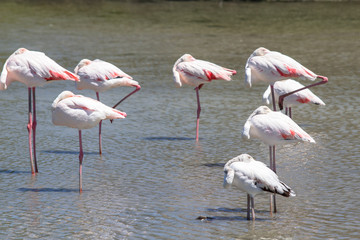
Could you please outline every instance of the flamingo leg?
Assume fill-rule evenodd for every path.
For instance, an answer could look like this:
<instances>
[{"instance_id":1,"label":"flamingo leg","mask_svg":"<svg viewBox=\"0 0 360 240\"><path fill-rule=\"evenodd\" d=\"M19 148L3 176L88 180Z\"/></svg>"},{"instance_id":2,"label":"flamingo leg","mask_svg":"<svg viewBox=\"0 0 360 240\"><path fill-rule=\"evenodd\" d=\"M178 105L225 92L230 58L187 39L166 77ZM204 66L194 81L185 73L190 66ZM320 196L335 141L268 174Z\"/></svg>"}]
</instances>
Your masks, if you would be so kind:
<instances>
[{"instance_id":1,"label":"flamingo leg","mask_svg":"<svg viewBox=\"0 0 360 240\"><path fill-rule=\"evenodd\" d=\"M328 78L323 76L319 76L317 77L323 79L322 81L309 85L299 89L293 91L282 95L279 98L279 107L281 111L283 108L283 104L284 98L292 94L305 89L313 87L319 85L324 84L328 82Z\"/></svg>"},{"instance_id":2,"label":"flamingo leg","mask_svg":"<svg viewBox=\"0 0 360 240\"><path fill-rule=\"evenodd\" d=\"M276 174L275 152L275 145L273 146L269 146L270 165L270 169L272 169ZM276 198L275 195L270 195L270 213L275 212L273 213L277 212L276 202Z\"/></svg>"},{"instance_id":3,"label":"flamingo leg","mask_svg":"<svg viewBox=\"0 0 360 240\"><path fill-rule=\"evenodd\" d=\"M33 150L34 164L35 172L38 173L37 159L36 150L36 129L37 125L36 114L36 102L35 91L35 87L32 88L33 98L33 122L32 126L33 138Z\"/></svg>"},{"instance_id":4,"label":"flamingo leg","mask_svg":"<svg viewBox=\"0 0 360 240\"><path fill-rule=\"evenodd\" d=\"M113 106L113 108L115 108L122 102L130 96L141 89L141 87L142 86L138 85L133 86L137 88L126 96Z\"/></svg>"},{"instance_id":5,"label":"flamingo leg","mask_svg":"<svg viewBox=\"0 0 360 240\"><path fill-rule=\"evenodd\" d=\"M272 100L273 106L273 111L276 111L276 107L275 96L273 84L270 85L271 91Z\"/></svg>"},{"instance_id":6,"label":"flamingo leg","mask_svg":"<svg viewBox=\"0 0 360 240\"><path fill-rule=\"evenodd\" d=\"M272 150L273 152L273 147L271 146L269 146L269 151L270 165L270 169L273 169L273 155ZM270 211L271 215L273 211L273 198L271 194L270 196Z\"/></svg>"},{"instance_id":7,"label":"flamingo leg","mask_svg":"<svg viewBox=\"0 0 360 240\"><path fill-rule=\"evenodd\" d=\"M275 154L276 154L275 150L275 146L276 145L272 146L272 156L273 154L272 158L272 162L274 163L272 163L273 167L272 169L276 174L276 163Z\"/></svg>"},{"instance_id":8,"label":"flamingo leg","mask_svg":"<svg viewBox=\"0 0 360 240\"><path fill-rule=\"evenodd\" d=\"M275 149L275 145L271 147L273 148L272 152L273 156L272 155L273 166L273 170L276 174L276 160L275 156L276 152ZM271 194L273 201L273 212L275 213L277 212L276 201L276 197L274 193L272 196Z\"/></svg>"},{"instance_id":9,"label":"flamingo leg","mask_svg":"<svg viewBox=\"0 0 360 240\"><path fill-rule=\"evenodd\" d=\"M254 197L252 197L250 198L251 202L251 206L252 216L252 220L255 221L255 217L254 202Z\"/></svg>"},{"instance_id":10,"label":"flamingo leg","mask_svg":"<svg viewBox=\"0 0 360 240\"><path fill-rule=\"evenodd\" d=\"M195 88L197 99L197 103L198 107L197 110L197 114L196 131L196 140L198 143L199 139L199 127L200 119L201 107L200 102L199 91L203 85L204 84L200 84L199 86Z\"/></svg>"},{"instance_id":11,"label":"flamingo leg","mask_svg":"<svg viewBox=\"0 0 360 240\"><path fill-rule=\"evenodd\" d=\"M79 156L79 192L82 193L82 166L83 156L82 139L81 134L81 130L79 130L79 145L80 149Z\"/></svg>"},{"instance_id":12,"label":"flamingo leg","mask_svg":"<svg viewBox=\"0 0 360 240\"><path fill-rule=\"evenodd\" d=\"M28 141L29 147L30 159L31 169L32 175L35 175L34 164L33 160L32 145L32 127L33 123L32 114L32 107L31 100L32 102L31 94L32 96L31 89L32 88L28 88L28 103L29 107L28 114L28 122L27 126L28 134Z\"/></svg>"},{"instance_id":13,"label":"flamingo leg","mask_svg":"<svg viewBox=\"0 0 360 240\"><path fill-rule=\"evenodd\" d=\"M102 123L102 119L99 123L99 153L101 156L102 152L102 142L101 133ZM96 92L97 100L100 101L99 94L99 92Z\"/></svg>"},{"instance_id":14,"label":"flamingo leg","mask_svg":"<svg viewBox=\"0 0 360 240\"><path fill-rule=\"evenodd\" d=\"M251 195L247 194L247 220L250 220L250 196Z\"/></svg>"},{"instance_id":15,"label":"flamingo leg","mask_svg":"<svg viewBox=\"0 0 360 240\"><path fill-rule=\"evenodd\" d=\"M291 107L289 107L289 115L287 115L291 118L292 118L292 114Z\"/></svg>"}]
</instances>

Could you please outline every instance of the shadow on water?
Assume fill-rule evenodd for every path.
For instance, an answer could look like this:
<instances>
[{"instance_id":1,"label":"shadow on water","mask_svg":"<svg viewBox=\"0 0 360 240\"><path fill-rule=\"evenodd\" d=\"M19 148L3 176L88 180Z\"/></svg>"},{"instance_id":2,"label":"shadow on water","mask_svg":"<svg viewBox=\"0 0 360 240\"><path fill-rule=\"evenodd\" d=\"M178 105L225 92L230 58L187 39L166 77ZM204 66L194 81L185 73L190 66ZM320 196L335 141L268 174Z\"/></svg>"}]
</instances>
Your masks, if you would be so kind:
<instances>
[{"instance_id":1,"label":"shadow on water","mask_svg":"<svg viewBox=\"0 0 360 240\"><path fill-rule=\"evenodd\" d=\"M79 153L78 151L74 151L58 150L45 150L40 152L44 153L57 154L71 154L78 155ZM100 153L98 152L84 152L85 155L98 154Z\"/></svg>"},{"instance_id":2,"label":"shadow on water","mask_svg":"<svg viewBox=\"0 0 360 240\"><path fill-rule=\"evenodd\" d=\"M222 169L225 165L225 163L204 163L206 164L202 164L202 166L211 167L222 167Z\"/></svg>"},{"instance_id":3,"label":"shadow on water","mask_svg":"<svg viewBox=\"0 0 360 240\"><path fill-rule=\"evenodd\" d=\"M4 169L0 169L0 175L1 173L10 174L24 174L22 173L27 174L31 174L31 171L22 171L12 170Z\"/></svg>"},{"instance_id":4,"label":"shadow on water","mask_svg":"<svg viewBox=\"0 0 360 240\"><path fill-rule=\"evenodd\" d=\"M209 212L214 212L233 213L244 213L244 216L199 216L195 219L201 221L208 222L216 220L227 221L248 221L246 216L247 210L248 209L236 208L220 208L212 209L210 208L206 210ZM271 216L270 218L260 218L256 217L256 221L264 221L271 220ZM263 211L255 210L255 213L268 213L268 211Z\"/></svg>"},{"instance_id":5,"label":"shadow on water","mask_svg":"<svg viewBox=\"0 0 360 240\"><path fill-rule=\"evenodd\" d=\"M235 212L233 213L238 212L247 212L247 209L243 208L245 209L239 208L216 208L214 209L211 208L207 209L207 211L212 212ZM255 210L255 213L269 213L269 211L263 210Z\"/></svg>"},{"instance_id":6,"label":"shadow on water","mask_svg":"<svg viewBox=\"0 0 360 240\"><path fill-rule=\"evenodd\" d=\"M18 191L25 192L62 192L66 193L69 192L79 192L79 189L75 189L61 188L19 188Z\"/></svg>"},{"instance_id":7,"label":"shadow on water","mask_svg":"<svg viewBox=\"0 0 360 240\"><path fill-rule=\"evenodd\" d=\"M208 222L217 220L228 221L247 221L247 219L246 217L238 216L200 216L195 219L204 222Z\"/></svg>"},{"instance_id":8,"label":"shadow on water","mask_svg":"<svg viewBox=\"0 0 360 240\"><path fill-rule=\"evenodd\" d=\"M144 140L155 141L183 141L183 140L187 141L191 140L195 140L195 138L179 137L172 137L160 136L157 136L153 137L147 137L143 138Z\"/></svg>"}]
</instances>

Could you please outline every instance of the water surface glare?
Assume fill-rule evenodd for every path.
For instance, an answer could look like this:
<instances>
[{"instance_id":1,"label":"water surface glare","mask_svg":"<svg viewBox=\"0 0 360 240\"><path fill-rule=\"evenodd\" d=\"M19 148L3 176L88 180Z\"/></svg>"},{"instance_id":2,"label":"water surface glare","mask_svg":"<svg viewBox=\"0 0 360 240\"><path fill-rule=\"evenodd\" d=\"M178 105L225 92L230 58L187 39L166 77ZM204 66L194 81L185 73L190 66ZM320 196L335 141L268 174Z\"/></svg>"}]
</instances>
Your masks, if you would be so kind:
<instances>
[{"instance_id":1,"label":"water surface glare","mask_svg":"<svg viewBox=\"0 0 360 240\"><path fill-rule=\"evenodd\" d=\"M83 172L83 194L78 194L78 130L55 126L51 122L51 103L60 92L65 89L96 98L93 91L77 91L72 82L56 82L37 89L37 143L39 174L31 177L27 143L27 89L21 83L14 83L5 91L0 92L1 113L0 212L0 239L354 239L360 236L359 176L360 72L360 3L241 3L225 2L222 8L215 2L183 2L127 3L112 1L100 1L96 3L85 1L2 1L0 5L0 64L3 65L9 55L19 47L42 51L71 71L82 58L101 59L117 65L141 84L143 88L120 105L119 109L129 114L126 119L103 123L103 156L98 155L97 129L83 130L83 145L85 153ZM234 189L222 189L223 166L226 161L242 153L247 153L268 164L268 147L257 141L243 141L240 136L243 125L251 112L262 104L261 97L267 86L259 84L249 89L244 86L244 65L250 54L259 46L282 52L293 57L315 72L329 77L329 83L312 89L327 105L323 107L305 106L292 109L294 119L316 140L317 144L291 144L277 147L278 174L298 195L292 199L277 197L279 212L270 217L267 196L258 196L255 201L257 222L246 221L246 194ZM175 61L185 53L237 70L237 74L232 82L216 81L204 86L200 92L202 106L199 144L195 141L196 95L191 87L174 88L171 69ZM132 89L118 87L100 95L102 102L111 106ZM199 215L207 218L199 221Z\"/></svg>"}]
</instances>

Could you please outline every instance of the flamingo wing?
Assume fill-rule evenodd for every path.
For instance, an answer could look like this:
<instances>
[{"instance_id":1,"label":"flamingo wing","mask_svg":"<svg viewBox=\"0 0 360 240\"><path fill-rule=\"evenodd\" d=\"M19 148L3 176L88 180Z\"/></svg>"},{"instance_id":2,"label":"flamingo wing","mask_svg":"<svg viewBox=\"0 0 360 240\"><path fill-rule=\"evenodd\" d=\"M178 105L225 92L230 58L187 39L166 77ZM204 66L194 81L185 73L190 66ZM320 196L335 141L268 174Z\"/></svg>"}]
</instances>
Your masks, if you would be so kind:
<instances>
[{"instance_id":1,"label":"flamingo wing","mask_svg":"<svg viewBox=\"0 0 360 240\"><path fill-rule=\"evenodd\" d=\"M18 81L26 83L26 81L30 85L35 84L41 82L45 83L46 81L59 80L69 80L78 81L78 77L74 74L70 72L58 64L53 60L45 55L44 53L35 51L26 51L19 54L14 54L8 59L7 64L7 71L13 73L12 76L15 76L19 79L15 79Z\"/></svg>"},{"instance_id":2,"label":"flamingo wing","mask_svg":"<svg viewBox=\"0 0 360 240\"><path fill-rule=\"evenodd\" d=\"M85 66L84 66L78 70L78 74L81 78L83 80L87 80L93 82L101 82L120 77L120 78L125 77L132 79L132 77L125 73L113 64L97 59L96 59L89 64Z\"/></svg>"},{"instance_id":3,"label":"flamingo wing","mask_svg":"<svg viewBox=\"0 0 360 240\"><path fill-rule=\"evenodd\" d=\"M197 86L201 84L209 81L222 79L223 80L230 81L232 75L236 73L236 71L224 68L220 66L206 61L200 60L196 60L189 62L183 62L179 63L176 67L176 71L179 73L181 81L186 83L190 85Z\"/></svg>"},{"instance_id":4,"label":"flamingo wing","mask_svg":"<svg viewBox=\"0 0 360 240\"><path fill-rule=\"evenodd\" d=\"M312 80L312 81L316 79L317 75L299 63L295 60L289 57L278 52L272 51L262 56L254 56L249 59L247 63L248 68L247 69L251 68L252 72L245 75L250 79L246 79L247 84L251 86L251 83L261 81L273 83L276 81L289 78L298 78Z\"/></svg>"},{"instance_id":5,"label":"flamingo wing","mask_svg":"<svg viewBox=\"0 0 360 240\"><path fill-rule=\"evenodd\" d=\"M288 97L285 98L284 103L285 106L289 107L302 104L305 103L313 103L319 105L325 105L325 103L310 90L309 89L305 89L288 96ZM304 87L305 86L295 80L289 79L288 80L278 81L274 84L274 88L276 97L276 101L277 101L279 96L282 95L286 94L293 91Z\"/></svg>"},{"instance_id":6,"label":"flamingo wing","mask_svg":"<svg viewBox=\"0 0 360 240\"><path fill-rule=\"evenodd\" d=\"M272 71L273 74L277 73L278 78L279 77L288 78L294 77L295 78L297 77L314 81L317 77L317 75L310 70L308 69L292 58L290 57L275 51L270 51L269 53L264 55L264 57L272 66ZM274 70L275 67L276 72Z\"/></svg>"},{"instance_id":7,"label":"flamingo wing","mask_svg":"<svg viewBox=\"0 0 360 240\"><path fill-rule=\"evenodd\" d=\"M315 143L314 139L301 128L290 118L284 114L280 112L273 112L268 114L263 114L254 116L251 120L251 123L253 127L251 130L252 136L259 139L263 141L269 145L274 145L288 142L289 141L305 141Z\"/></svg>"},{"instance_id":8,"label":"flamingo wing","mask_svg":"<svg viewBox=\"0 0 360 240\"><path fill-rule=\"evenodd\" d=\"M95 127L101 120L110 119L118 119L126 117L126 113L120 111L107 106L98 101L91 98L85 97L81 95L75 95L70 92L64 91L72 94L64 97L61 96L64 92L60 94L54 102L52 106L52 118L55 125L67 126L72 128L85 129Z\"/></svg>"},{"instance_id":9,"label":"flamingo wing","mask_svg":"<svg viewBox=\"0 0 360 240\"><path fill-rule=\"evenodd\" d=\"M285 184L281 182L276 174L269 168L263 163L259 161L253 160L249 162L234 162L231 166L234 172L234 184L250 194L255 195L263 191L279 194L285 196L295 196L295 193Z\"/></svg>"}]
</instances>

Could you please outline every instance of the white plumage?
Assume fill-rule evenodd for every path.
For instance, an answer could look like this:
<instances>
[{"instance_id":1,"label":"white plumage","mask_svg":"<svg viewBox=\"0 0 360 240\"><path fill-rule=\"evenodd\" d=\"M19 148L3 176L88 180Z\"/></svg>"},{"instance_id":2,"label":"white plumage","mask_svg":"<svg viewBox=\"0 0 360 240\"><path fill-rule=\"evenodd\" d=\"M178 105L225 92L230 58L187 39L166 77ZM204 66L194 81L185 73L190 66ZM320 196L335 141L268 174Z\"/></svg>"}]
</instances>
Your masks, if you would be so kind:
<instances>
[{"instance_id":1,"label":"white plumage","mask_svg":"<svg viewBox=\"0 0 360 240\"><path fill-rule=\"evenodd\" d=\"M20 48L13 53L6 61L3 68L1 75L0 86L0 90L4 90L14 81L18 81L23 83L29 88L41 86L51 81L58 80L69 80L78 81L78 77L58 64L53 60L45 55L44 53L36 51L30 51L24 48Z\"/></svg>"},{"instance_id":2,"label":"white plumage","mask_svg":"<svg viewBox=\"0 0 360 240\"><path fill-rule=\"evenodd\" d=\"M226 189L230 186L234 186L247 193L251 198L251 204L253 221L255 219L254 204L254 197L259 194L264 193L272 193L281 195L287 197L296 196L293 190L288 186L285 183L281 182L275 172L274 172L263 163L254 159L248 154L242 154L226 162L224 169L224 180L223 185ZM249 205L248 208L248 220L250 215Z\"/></svg>"},{"instance_id":3,"label":"white plumage","mask_svg":"<svg viewBox=\"0 0 360 240\"><path fill-rule=\"evenodd\" d=\"M266 144L272 146L280 144L285 144L290 142L299 141L303 141L308 142L315 143L315 140L299 126L290 118L281 112L277 112L273 111L266 106L260 106L250 115L245 124L242 133L242 137L246 139L256 138L262 141Z\"/></svg>"},{"instance_id":4,"label":"white plumage","mask_svg":"<svg viewBox=\"0 0 360 240\"><path fill-rule=\"evenodd\" d=\"M304 104L310 103L323 106L326 104L322 100L308 89L305 89L290 95L284 99L284 107L288 108L299 105ZM288 80L276 81L273 86L274 88L275 100L277 104L278 102L279 96L283 95L298 89L306 87L300 83L296 81L291 79L286 79ZM263 95L263 100L266 104L270 104L272 102L271 97L271 90L270 85L266 90Z\"/></svg>"},{"instance_id":5,"label":"white plumage","mask_svg":"<svg viewBox=\"0 0 360 240\"><path fill-rule=\"evenodd\" d=\"M102 120L109 119L118 119L126 117L126 113L120 111L107 106L104 104L94 99L82 96L83 95L76 95L69 91L63 91L54 101L52 105L52 120L54 125L66 126L68 127L80 129L86 129L94 127Z\"/></svg>"},{"instance_id":6,"label":"white plumage","mask_svg":"<svg viewBox=\"0 0 360 240\"><path fill-rule=\"evenodd\" d=\"M32 174L38 172L36 153L36 128L37 124L36 115L36 107L35 88L43 85L49 82L57 80L66 80L79 81L79 77L67 70L45 55L44 53L36 51L31 51L24 48L19 48L6 60L0 78L0 90L4 90L8 88L12 82L17 81L25 84L28 88L28 100L29 108L28 112L29 120L27 125L29 142L30 161Z\"/></svg>"},{"instance_id":7,"label":"white plumage","mask_svg":"<svg viewBox=\"0 0 360 240\"><path fill-rule=\"evenodd\" d=\"M231 80L231 76L236 74L235 70L228 69L207 61L198 60L189 54L185 54L178 59L175 63L173 67L173 78L175 83L177 87L181 87L184 83L195 87L197 98L197 103L198 107L197 112L196 135L196 142L199 138L199 123L201 108L200 104L199 91L204 84L212 81L213 80L224 80L229 81Z\"/></svg>"},{"instance_id":8,"label":"white plumage","mask_svg":"<svg viewBox=\"0 0 360 240\"><path fill-rule=\"evenodd\" d=\"M231 76L236 74L235 70L228 69L207 61L199 60L195 59L194 57L189 54L185 54L175 62L173 68L174 81L176 84L176 86L181 87L184 83L192 86L197 87L202 84L209 82L213 80L224 80L229 81L231 80Z\"/></svg>"},{"instance_id":9,"label":"white plumage","mask_svg":"<svg viewBox=\"0 0 360 240\"><path fill-rule=\"evenodd\" d=\"M82 59L79 63L74 70L77 75L78 73L80 80L76 85L78 90L86 89L90 89L96 92L103 92L108 90L112 88L124 86L135 87L139 86L138 82L132 79L132 77L124 72L113 64L97 59L92 61L87 59Z\"/></svg>"},{"instance_id":10,"label":"white plumage","mask_svg":"<svg viewBox=\"0 0 360 240\"><path fill-rule=\"evenodd\" d=\"M246 63L245 70L245 81L250 88L254 83L259 82L265 82L269 84L272 84L280 80L284 80L290 78L296 78L305 79L313 81L318 77L322 77L317 75L308 69L292 58L290 57L275 51L271 51L265 48L261 47L253 52L248 59Z\"/></svg>"},{"instance_id":11,"label":"white plumage","mask_svg":"<svg viewBox=\"0 0 360 240\"><path fill-rule=\"evenodd\" d=\"M132 87L136 89L124 97L117 103L112 107L115 108L123 101L131 95L141 89L141 87L137 81L133 80L131 76L130 76L114 65L110 63L97 59L93 61L86 59L82 59L75 68L75 73L79 75L81 81L76 84L77 90L88 89L96 91L97 100L100 101L99 92L103 92L113 88L125 86ZM102 154L102 148L101 129L102 123L100 120L99 127L99 153Z\"/></svg>"},{"instance_id":12,"label":"white plumage","mask_svg":"<svg viewBox=\"0 0 360 240\"><path fill-rule=\"evenodd\" d=\"M101 120L110 119L121 119L126 117L126 113L117 110L107 106L96 100L80 95L76 95L69 91L64 91L58 95L58 97L53 101L52 108L52 121L54 125L65 126L79 129L79 144L80 148L79 159L79 191L82 192L82 168L83 154L82 143L81 130L91 128L96 126Z\"/></svg>"}]
</instances>

